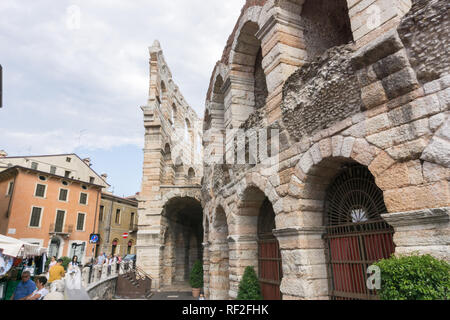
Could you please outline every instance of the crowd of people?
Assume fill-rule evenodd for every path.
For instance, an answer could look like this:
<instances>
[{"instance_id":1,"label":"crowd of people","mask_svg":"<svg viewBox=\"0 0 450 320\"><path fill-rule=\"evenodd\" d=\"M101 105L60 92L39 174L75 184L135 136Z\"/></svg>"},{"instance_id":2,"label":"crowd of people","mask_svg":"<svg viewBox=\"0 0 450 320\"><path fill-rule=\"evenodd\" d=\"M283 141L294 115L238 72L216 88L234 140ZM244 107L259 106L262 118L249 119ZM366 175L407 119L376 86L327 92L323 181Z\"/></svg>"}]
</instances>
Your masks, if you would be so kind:
<instances>
[{"instance_id":1,"label":"crowd of people","mask_svg":"<svg viewBox=\"0 0 450 320\"><path fill-rule=\"evenodd\" d=\"M81 266L76 255L75 254L67 267L67 273L71 277L66 277L66 271L62 264L64 261L53 256L50 261L47 274L35 277L34 281L31 280L31 275L29 271L22 271L21 280L18 284L10 300L42 300L49 293L49 289L52 282L64 279L67 287L74 289L79 289L81 285Z\"/></svg>"},{"instance_id":2,"label":"crowd of people","mask_svg":"<svg viewBox=\"0 0 450 320\"><path fill-rule=\"evenodd\" d=\"M42 300L49 293L50 285L55 281L64 280L65 284L68 289L80 289L81 285L81 274L82 266L76 255L74 255L66 270L63 265L63 259L57 259L55 256L51 257L46 275L36 276L33 282L29 271L23 271L22 273L21 280L17 286L10 300ZM119 254L107 255L103 251L93 262L91 266L98 265L108 265L108 273L111 273L111 269L112 265L122 263L122 258Z\"/></svg>"}]
</instances>

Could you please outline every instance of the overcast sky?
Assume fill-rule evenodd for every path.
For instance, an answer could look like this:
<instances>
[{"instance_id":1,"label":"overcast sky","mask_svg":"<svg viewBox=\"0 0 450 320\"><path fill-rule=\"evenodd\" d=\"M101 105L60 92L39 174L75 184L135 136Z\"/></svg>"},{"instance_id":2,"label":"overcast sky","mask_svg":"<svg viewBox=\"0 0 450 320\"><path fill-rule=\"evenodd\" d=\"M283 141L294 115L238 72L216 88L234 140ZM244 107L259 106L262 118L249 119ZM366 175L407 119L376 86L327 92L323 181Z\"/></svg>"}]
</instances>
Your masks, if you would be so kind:
<instances>
[{"instance_id":1,"label":"overcast sky","mask_svg":"<svg viewBox=\"0 0 450 320\"><path fill-rule=\"evenodd\" d=\"M203 117L204 103L211 73L216 62L220 58L227 39L237 20L245 0L157 0L69 0L0 0L0 63L3 67L3 107L0 111L0 149L6 150L9 155L32 155L76 152L83 157L90 156L98 173L106 172L117 195L129 195L139 191L142 171L143 126L141 106L146 104L148 92L149 60L148 48L156 38L160 41L166 59L174 79L189 104Z\"/></svg>"}]
</instances>

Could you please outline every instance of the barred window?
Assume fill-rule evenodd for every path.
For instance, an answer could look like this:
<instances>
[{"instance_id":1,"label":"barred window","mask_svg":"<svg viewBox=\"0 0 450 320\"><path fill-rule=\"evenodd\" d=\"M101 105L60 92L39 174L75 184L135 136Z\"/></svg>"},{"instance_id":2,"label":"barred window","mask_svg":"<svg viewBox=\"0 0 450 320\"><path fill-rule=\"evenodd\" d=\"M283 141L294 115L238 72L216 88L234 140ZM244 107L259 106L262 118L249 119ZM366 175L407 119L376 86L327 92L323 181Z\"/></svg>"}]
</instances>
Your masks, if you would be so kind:
<instances>
[{"instance_id":1,"label":"barred window","mask_svg":"<svg viewBox=\"0 0 450 320\"><path fill-rule=\"evenodd\" d=\"M38 163L34 162L32 162L31 165L31 169L36 170L37 170L38 166Z\"/></svg>"},{"instance_id":2,"label":"barred window","mask_svg":"<svg viewBox=\"0 0 450 320\"><path fill-rule=\"evenodd\" d=\"M11 196L12 194L14 183L12 180L11 182L9 182L7 194L7 196Z\"/></svg>"},{"instance_id":3,"label":"barred window","mask_svg":"<svg viewBox=\"0 0 450 320\"><path fill-rule=\"evenodd\" d=\"M51 174L56 174L56 169L58 169L54 166L51 166L50 171Z\"/></svg>"},{"instance_id":4,"label":"barred window","mask_svg":"<svg viewBox=\"0 0 450 320\"><path fill-rule=\"evenodd\" d=\"M42 208L34 207L33 206L32 210L30 222L30 227L38 227L40 226L40 222L42 210Z\"/></svg>"}]
</instances>

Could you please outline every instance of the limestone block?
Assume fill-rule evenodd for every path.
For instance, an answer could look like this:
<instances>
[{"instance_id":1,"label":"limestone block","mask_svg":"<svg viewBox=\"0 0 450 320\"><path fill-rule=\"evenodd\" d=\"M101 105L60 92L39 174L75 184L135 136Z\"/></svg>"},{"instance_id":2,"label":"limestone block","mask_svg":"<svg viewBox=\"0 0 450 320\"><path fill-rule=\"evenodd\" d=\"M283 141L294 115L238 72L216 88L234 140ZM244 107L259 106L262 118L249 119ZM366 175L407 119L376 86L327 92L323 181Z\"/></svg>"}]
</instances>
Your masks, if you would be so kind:
<instances>
[{"instance_id":1,"label":"limestone block","mask_svg":"<svg viewBox=\"0 0 450 320\"><path fill-rule=\"evenodd\" d=\"M332 139L332 153L333 157L337 157L341 155L341 151L344 139L342 136L338 135L339 136L333 136Z\"/></svg>"},{"instance_id":2,"label":"limestone block","mask_svg":"<svg viewBox=\"0 0 450 320\"><path fill-rule=\"evenodd\" d=\"M426 208L447 207L450 203L450 196L449 187L447 181L417 186L412 186L384 191L384 197L386 206L389 212L398 212L416 210Z\"/></svg>"},{"instance_id":3,"label":"limestone block","mask_svg":"<svg viewBox=\"0 0 450 320\"><path fill-rule=\"evenodd\" d=\"M309 151L312 157L313 163L316 164L320 163L322 160L322 158L320 150L319 143L315 143L310 149Z\"/></svg>"},{"instance_id":4,"label":"limestone block","mask_svg":"<svg viewBox=\"0 0 450 320\"><path fill-rule=\"evenodd\" d=\"M430 129L433 131L437 130L444 122L446 119L448 115L447 115L444 113L440 113L431 117L429 121L430 121Z\"/></svg>"},{"instance_id":5,"label":"limestone block","mask_svg":"<svg viewBox=\"0 0 450 320\"><path fill-rule=\"evenodd\" d=\"M416 89L420 87L419 86L415 72L412 68L408 67L403 69L402 70L390 75L382 80L382 84L386 92L387 97L390 99L396 98Z\"/></svg>"},{"instance_id":6,"label":"limestone block","mask_svg":"<svg viewBox=\"0 0 450 320\"><path fill-rule=\"evenodd\" d=\"M397 146L391 147L385 151L394 159L398 161L404 161L412 159L418 159L421 155L425 148L427 147L429 139L427 138L419 138L419 139L404 143Z\"/></svg>"},{"instance_id":7,"label":"limestone block","mask_svg":"<svg viewBox=\"0 0 450 320\"><path fill-rule=\"evenodd\" d=\"M301 169L304 173L308 173L314 164L312 157L309 151L307 153L306 151L300 159L299 164L299 165Z\"/></svg>"},{"instance_id":8,"label":"limestone block","mask_svg":"<svg viewBox=\"0 0 450 320\"><path fill-rule=\"evenodd\" d=\"M427 161L442 165L446 167L450 167L450 141L446 139L440 138L439 136L435 136L431 141L422 154L421 159Z\"/></svg>"},{"instance_id":9,"label":"limestone block","mask_svg":"<svg viewBox=\"0 0 450 320\"><path fill-rule=\"evenodd\" d=\"M366 109L370 109L375 107L388 101L388 99L384 88L381 81L378 81L362 88L361 91L361 97L363 102Z\"/></svg>"},{"instance_id":10,"label":"limestone block","mask_svg":"<svg viewBox=\"0 0 450 320\"><path fill-rule=\"evenodd\" d=\"M352 137L346 137L343 141L341 152L341 156L344 157L348 158L351 156L353 148L354 142L355 144L356 139Z\"/></svg>"},{"instance_id":11,"label":"limestone block","mask_svg":"<svg viewBox=\"0 0 450 320\"><path fill-rule=\"evenodd\" d=\"M426 182L435 182L443 180L450 180L450 169L447 167L442 166L437 164L426 161L425 161L423 165L423 176Z\"/></svg>"}]
</instances>

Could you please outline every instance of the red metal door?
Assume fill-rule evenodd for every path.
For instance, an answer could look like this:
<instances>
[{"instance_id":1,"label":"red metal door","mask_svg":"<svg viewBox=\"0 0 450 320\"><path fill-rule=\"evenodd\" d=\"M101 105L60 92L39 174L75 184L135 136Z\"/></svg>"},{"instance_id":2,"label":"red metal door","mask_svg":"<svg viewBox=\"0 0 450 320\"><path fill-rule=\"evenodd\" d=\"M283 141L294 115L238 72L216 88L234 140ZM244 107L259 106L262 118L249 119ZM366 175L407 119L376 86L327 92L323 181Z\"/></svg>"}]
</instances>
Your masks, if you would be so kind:
<instances>
[{"instance_id":1,"label":"red metal door","mask_svg":"<svg viewBox=\"0 0 450 320\"><path fill-rule=\"evenodd\" d=\"M272 236L267 238L260 238L258 242L258 250L259 264L258 268L259 272L259 279L262 293L264 300L281 300L280 286L282 277L282 269L281 256L278 241Z\"/></svg>"},{"instance_id":2,"label":"red metal door","mask_svg":"<svg viewBox=\"0 0 450 320\"><path fill-rule=\"evenodd\" d=\"M368 267L380 259L389 258L395 250L393 239L394 230L381 218L381 214L387 212L384 204L383 193L376 185L373 177L367 168L359 165L348 165L337 177L327 192L326 209L328 223L326 236L329 255L329 273L331 277L331 299L378 299L376 290L370 290L367 285Z\"/></svg>"}]
</instances>

